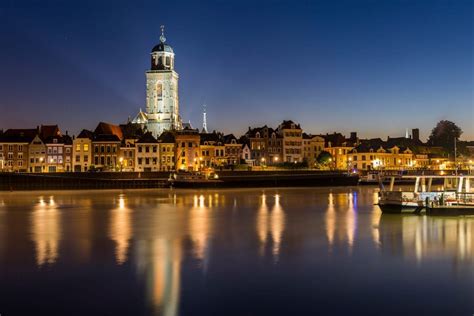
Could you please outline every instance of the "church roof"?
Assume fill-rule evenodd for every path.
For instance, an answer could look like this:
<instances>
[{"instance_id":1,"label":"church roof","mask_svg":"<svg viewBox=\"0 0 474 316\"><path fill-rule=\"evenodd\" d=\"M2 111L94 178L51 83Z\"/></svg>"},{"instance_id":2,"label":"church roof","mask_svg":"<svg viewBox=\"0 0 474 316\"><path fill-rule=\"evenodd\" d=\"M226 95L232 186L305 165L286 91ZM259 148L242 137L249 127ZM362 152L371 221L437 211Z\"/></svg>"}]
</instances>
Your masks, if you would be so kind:
<instances>
[{"instance_id":1,"label":"church roof","mask_svg":"<svg viewBox=\"0 0 474 316\"><path fill-rule=\"evenodd\" d=\"M132 121L133 124L146 124L148 121L147 114L145 113L140 109L140 110L133 120Z\"/></svg>"},{"instance_id":2,"label":"church roof","mask_svg":"<svg viewBox=\"0 0 474 316\"><path fill-rule=\"evenodd\" d=\"M174 53L174 52L171 46L162 42L159 43L159 44L153 47L152 52L165 52Z\"/></svg>"}]
</instances>

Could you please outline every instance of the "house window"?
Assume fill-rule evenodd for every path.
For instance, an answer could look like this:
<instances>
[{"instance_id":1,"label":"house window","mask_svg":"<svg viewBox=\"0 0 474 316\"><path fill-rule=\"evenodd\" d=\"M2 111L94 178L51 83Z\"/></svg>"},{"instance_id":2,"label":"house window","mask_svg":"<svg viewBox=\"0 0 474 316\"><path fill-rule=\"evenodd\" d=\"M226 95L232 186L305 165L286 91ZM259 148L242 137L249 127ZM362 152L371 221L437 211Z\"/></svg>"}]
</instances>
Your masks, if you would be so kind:
<instances>
[{"instance_id":1,"label":"house window","mask_svg":"<svg viewBox=\"0 0 474 316\"><path fill-rule=\"evenodd\" d=\"M14 149L13 150L13 145L8 145L8 151L13 151Z\"/></svg>"},{"instance_id":2,"label":"house window","mask_svg":"<svg viewBox=\"0 0 474 316\"><path fill-rule=\"evenodd\" d=\"M23 151L23 145L18 145L18 151Z\"/></svg>"},{"instance_id":3,"label":"house window","mask_svg":"<svg viewBox=\"0 0 474 316\"><path fill-rule=\"evenodd\" d=\"M76 151L79 152L81 151L81 145L80 144L76 144Z\"/></svg>"},{"instance_id":4,"label":"house window","mask_svg":"<svg viewBox=\"0 0 474 316\"><path fill-rule=\"evenodd\" d=\"M80 162L80 155L76 155L75 160L76 162Z\"/></svg>"},{"instance_id":5,"label":"house window","mask_svg":"<svg viewBox=\"0 0 474 316\"><path fill-rule=\"evenodd\" d=\"M84 162L88 162L88 155L84 155Z\"/></svg>"},{"instance_id":6,"label":"house window","mask_svg":"<svg viewBox=\"0 0 474 316\"><path fill-rule=\"evenodd\" d=\"M89 148L89 144L84 144L83 148L85 152L88 152Z\"/></svg>"},{"instance_id":7,"label":"house window","mask_svg":"<svg viewBox=\"0 0 474 316\"><path fill-rule=\"evenodd\" d=\"M142 148L140 145L138 148L138 152L141 153L142 152Z\"/></svg>"}]
</instances>

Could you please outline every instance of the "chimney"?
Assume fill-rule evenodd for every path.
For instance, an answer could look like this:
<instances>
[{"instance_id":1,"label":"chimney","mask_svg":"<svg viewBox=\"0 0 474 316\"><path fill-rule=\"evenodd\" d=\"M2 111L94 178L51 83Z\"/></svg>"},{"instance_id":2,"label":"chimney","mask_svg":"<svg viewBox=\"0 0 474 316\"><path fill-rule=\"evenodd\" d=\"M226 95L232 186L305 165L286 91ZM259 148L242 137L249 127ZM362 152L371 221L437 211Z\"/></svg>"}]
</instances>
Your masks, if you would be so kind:
<instances>
[{"instance_id":1,"label":"chimney","mask_svg":"<svg viewBox=\"0 0 474 316\"><path fill-rule=\"evenodd\" d=\"M412 130L412 139L416 141L420 140L419 139L419 129L417 128L413 129Z\"/></svg>"}]
</instances>

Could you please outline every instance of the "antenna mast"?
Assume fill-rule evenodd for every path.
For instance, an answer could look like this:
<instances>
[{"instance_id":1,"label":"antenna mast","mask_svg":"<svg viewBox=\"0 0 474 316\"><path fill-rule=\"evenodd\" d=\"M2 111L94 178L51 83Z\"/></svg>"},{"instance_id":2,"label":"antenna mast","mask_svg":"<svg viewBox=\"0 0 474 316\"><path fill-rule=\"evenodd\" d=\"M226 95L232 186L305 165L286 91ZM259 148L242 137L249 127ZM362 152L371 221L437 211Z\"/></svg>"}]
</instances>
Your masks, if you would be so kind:
<instances>
[{"instance_id":1,"label":"antenna mast","mask_svg":"<svg viewBox=\"0 0 474 316\"><path fill-rule=\"evenodd\" d=\"M203 123L202 127L204 132L207 133L208 133L207 126L207 119L206 106L204 103L203 108Z\"/></svg>"}]
</instances>

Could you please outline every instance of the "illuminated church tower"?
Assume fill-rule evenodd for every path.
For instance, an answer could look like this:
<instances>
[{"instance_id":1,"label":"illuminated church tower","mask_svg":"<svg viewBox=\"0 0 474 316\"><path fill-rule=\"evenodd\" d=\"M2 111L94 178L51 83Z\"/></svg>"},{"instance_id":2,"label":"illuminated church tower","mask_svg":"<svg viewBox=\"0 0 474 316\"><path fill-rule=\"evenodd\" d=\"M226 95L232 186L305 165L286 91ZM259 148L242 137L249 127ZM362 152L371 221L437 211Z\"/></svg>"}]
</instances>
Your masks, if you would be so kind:
<instances>
[{"instance_id":1,"label":"illuminated church tower","mask_svg":"<svg viewBox=\"0 0 474 316\"><path fill-rule=\"evenodd\" d=\"M182 126L179 114L178 82L179 76L174 70L174 53L172 47L165 43L166 39L164 35L164 26L161 26L161 30L160 43L153 48L151 54L151 69L146 72L146 102L147 130L157 137L165 130L179 130Z\"/></svg>"}]
</instances>

